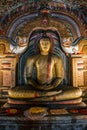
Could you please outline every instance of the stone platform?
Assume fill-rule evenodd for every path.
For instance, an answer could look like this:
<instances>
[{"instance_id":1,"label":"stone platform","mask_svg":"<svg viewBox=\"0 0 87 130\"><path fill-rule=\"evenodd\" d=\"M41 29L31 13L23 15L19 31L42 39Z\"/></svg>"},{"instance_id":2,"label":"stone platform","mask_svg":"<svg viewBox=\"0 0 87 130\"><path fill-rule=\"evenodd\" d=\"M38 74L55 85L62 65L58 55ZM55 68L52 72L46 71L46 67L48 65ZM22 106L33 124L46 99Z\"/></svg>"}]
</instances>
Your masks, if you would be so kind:
<instances>
[{"instance_id":1,"label":"stone platform","mask_svg":"<svg viewBox=\"0 0 87 130\"><path fill-rule=\"evenodd\" d=\"M73 106L75 105L70 106L69 104L69 106L65 105L59 105L57 109L53 109L53 107L48 111L48 115L44 116L42 119L32 120L25 116L24 115L24 111L27 110L23 107L25 106L19 106L18 104L18 108L22 111L18 114L13 116L13 115L6 114L5 109L8 109L9 107L10 106L6 103L5 102L4 107L5 108L1 107L2 108L2 112L0 114L0 130L87 130L87 107L86 103L82 103L76 106L77 105ZM35 105L34 103L33 105Z\"/></svg>"},{"instance_id":2,"label":"stone platform","mask_svg":"<svg viewBox=\"0 0 87 130\"><path fill-rule=\"evenodd\" d=\"M87 130L87 115L79 115L73 114L75 115L65 115L57 116L59 115L53 116L48 116L43 118L43 120L39 120L35 121L30 120L27 118L23 116L14 116L16 117L10 116L0 116L0 130Z\"/></svg>"},{"instance_id":3,"label":"stone platform","mask_svg":"<svg viewBox=\"0 0 87 130\"><path fill-rule=\"evenodd\" d=\"M83 105L78 106L74 107L75 106L68 107L68 108L63 106L63 108L60 107L59 109L51 109L48 111L48 115L43 117L42 119L32 120L25 116L24 115L24 111L22 107L22 109L20 108L22 110L20 114L13 116L14 115L9 115L4 112L5 113L1 112L0 115L0 130L87 130L87 107L85 103L85 106L83 102Z\"/></svg>"}]
</instances>

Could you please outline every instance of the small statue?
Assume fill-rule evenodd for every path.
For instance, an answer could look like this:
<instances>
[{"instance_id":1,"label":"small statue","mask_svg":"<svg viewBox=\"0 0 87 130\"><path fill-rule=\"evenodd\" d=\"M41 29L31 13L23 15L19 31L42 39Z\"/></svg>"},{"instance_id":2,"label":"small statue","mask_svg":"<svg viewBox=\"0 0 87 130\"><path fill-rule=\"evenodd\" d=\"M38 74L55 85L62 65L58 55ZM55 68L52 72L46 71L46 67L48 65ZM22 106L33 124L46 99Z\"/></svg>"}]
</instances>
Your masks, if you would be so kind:
<instances>
[{"instance_id":1,"label":"small statue","mask_svg":"<svg viewBox=\"0 0 87 130\"><path fill-rule=\"evenodd\" d=\"M10 89L8 93L9 93L9 97L16 99L21 99L19 98L25 99L29 99L29 101L53 101L55 97L56 102L57 101L59 101L66 100L64 101L71 99L76 99L82 96L82 90L80 88L74 87L69 87L65 89L64 89L62 85L60 85L61 81L63 80L64 72L63 65L61 57L59 57L55 55L50 53L51 47L51 42L49 38L45 36L46 37L41 38L39 42L39 49L40 53L36 55L32 56L31 56L27 59L26 66L26 74L27 84L29 85L22 87L14 87ZM32 74L35 67L36 69L36 79L33 79Z\"/></svg>"}]
</instances>

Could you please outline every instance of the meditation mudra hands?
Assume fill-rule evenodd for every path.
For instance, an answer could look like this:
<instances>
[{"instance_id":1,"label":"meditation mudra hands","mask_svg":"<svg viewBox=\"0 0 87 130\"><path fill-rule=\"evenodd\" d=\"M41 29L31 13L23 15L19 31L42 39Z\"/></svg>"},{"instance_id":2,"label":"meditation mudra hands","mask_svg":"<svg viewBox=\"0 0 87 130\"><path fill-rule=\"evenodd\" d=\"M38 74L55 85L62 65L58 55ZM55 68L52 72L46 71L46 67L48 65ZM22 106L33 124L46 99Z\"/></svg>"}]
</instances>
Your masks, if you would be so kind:
<instances>
[{"instance_id":1,"label":"meditation mudra hands","mask_svg":"<svg viewBox=\"0 0 87 130\"><path fill-rule=\"evenodd\" d=\"M35 88L39 90L52 90L50 89L54 88L60 83L61 79L62 78L56 78L50 83L38 84L40 83L34 82L36 81L31 78L27 78L28 82L28 84Z\"/></svg>"}]
</instances>

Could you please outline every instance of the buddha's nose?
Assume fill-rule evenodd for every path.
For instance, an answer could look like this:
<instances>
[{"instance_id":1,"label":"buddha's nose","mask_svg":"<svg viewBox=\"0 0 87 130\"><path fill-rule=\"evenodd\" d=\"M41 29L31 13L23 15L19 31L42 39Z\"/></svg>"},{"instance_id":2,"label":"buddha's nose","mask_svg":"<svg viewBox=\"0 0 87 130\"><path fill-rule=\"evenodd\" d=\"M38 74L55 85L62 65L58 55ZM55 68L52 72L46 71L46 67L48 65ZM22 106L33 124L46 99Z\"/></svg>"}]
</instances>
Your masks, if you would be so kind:
<instances>
[{"instance_id":1,"label":"buddha's nose","mask_svg":"<svg viewBox=\"0 0 87 130\"><path fill-rule=\"evenodd\" d=\"M47 44L48 43L44 43L45 47Z\"/></svg>"}]
</instances>

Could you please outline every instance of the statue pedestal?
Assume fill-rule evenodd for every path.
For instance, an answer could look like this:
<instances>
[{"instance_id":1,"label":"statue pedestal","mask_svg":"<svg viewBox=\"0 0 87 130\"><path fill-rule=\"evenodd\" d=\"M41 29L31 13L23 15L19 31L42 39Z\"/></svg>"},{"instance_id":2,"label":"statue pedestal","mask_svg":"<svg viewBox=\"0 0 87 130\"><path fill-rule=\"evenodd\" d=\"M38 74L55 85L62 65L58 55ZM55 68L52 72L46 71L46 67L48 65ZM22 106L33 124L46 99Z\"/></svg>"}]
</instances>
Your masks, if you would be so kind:
<instances>
[{"instance_id":1,"label":"statue pedestal","mask_svg":"<svg viewBox=\"0 0 87 130\"><path fill-rule=\"evenodd\" d=\"M84 104L79 106L79 105L75 107L76 106L70 107L68 107L68 110L66 105L64 106L66 107L59 105L63 108L51 109L48 111L48 115L43 117L42 119L32 120L31 120L27 117L24 116L24 111L26 110L22 110L23 107L24 106L20 107L19 107L21 111L22 112L17 115L13 116L11 115L9 116L5 113L0 113L0 130L86 130L87 128L87 108L86 104L82 103ZM4 107L3 109L5 109ZM8 107L9 109L9 106ZM80 111L77 111L78 110Z\"/></svg>"},{"instance_id":2,"label":"statue pedestal","mask_svg":"<svg viewBox=\"0 0 87 130\"><path fill-rule=\"evenodd\" d=\"M3 105L2 109L6 109L15 108L19 109L21 111L18 115L14 116L10 115L9 117L8 114L0 113L0 130L86 130L87 128L87 105L83 102L79 104L69 105L71 104L66 105L62 104L57 104L57 102L53 101L55 102L28 102L28 104L11 104L7 103ZM30 118L26 116L26 118L24 115L24 111L29 110L30 106L31 107L33 106L43 106L48 108L48 115L45 116L41 119L34 120L28 119Z\"/></svg>"},{"instance_id":3,"label":"statue pedestal","mask_svg":"<svg viewBox=\"0 0 87 130\"><path fill-rule=\"evenodd\" d=\"M43 120L39 120L35 121L30 120L22 115L20 116L14 116L16 117L10 116L0 116L0 130L86 130L87 128L87 115L80 115L75 114L71 115L73 114L69 115L71 114L67 115L53 116L48 116L43 118Z\"/></svg>"}]
</instances>

